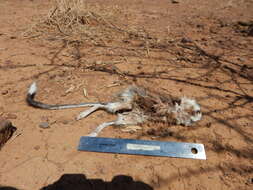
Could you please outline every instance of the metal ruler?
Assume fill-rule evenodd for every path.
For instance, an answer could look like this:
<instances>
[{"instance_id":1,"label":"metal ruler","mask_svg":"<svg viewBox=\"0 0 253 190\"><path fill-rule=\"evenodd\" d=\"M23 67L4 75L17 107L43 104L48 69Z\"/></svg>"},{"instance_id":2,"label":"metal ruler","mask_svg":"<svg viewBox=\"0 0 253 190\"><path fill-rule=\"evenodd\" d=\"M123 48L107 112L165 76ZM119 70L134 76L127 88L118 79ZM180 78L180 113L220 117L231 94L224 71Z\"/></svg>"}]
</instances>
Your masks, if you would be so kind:
<instances>
[{"instance_id":1,"label":"metal ruler","mask_svg":"<svg viewBox=\"0 0 253 190\"><path fill-rule=\"evenodd\" d=\"M206 159L205 149L203 144L189 143L170 142L166 142L146 140L124 139L111 138L91 137L84 136L80 138L78 150L81 151L102 152L107 153L130 154L141 155L157 156L174 157L183 158L202 159Z\"/></svg>"}]
</instances>

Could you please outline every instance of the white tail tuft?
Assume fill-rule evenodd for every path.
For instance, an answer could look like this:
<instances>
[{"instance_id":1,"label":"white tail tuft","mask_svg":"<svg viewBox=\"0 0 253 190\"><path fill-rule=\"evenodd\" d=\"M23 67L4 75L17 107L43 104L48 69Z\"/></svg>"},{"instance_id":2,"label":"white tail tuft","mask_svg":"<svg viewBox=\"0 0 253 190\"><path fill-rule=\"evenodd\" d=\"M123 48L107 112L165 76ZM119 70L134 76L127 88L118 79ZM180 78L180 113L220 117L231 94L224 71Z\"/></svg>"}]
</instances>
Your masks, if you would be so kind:
<instances>
[{"instance_id":1,"label":"white tail tuft","mask_svg":"<svg viewBox=\"0 0 253 190\"><path fill-rule=\"evenodd\" d=\"M37 89L36 82L33 82L29 88L28 93L28 94L32 95L36 93Z\"/></svg>"}]
</instances>

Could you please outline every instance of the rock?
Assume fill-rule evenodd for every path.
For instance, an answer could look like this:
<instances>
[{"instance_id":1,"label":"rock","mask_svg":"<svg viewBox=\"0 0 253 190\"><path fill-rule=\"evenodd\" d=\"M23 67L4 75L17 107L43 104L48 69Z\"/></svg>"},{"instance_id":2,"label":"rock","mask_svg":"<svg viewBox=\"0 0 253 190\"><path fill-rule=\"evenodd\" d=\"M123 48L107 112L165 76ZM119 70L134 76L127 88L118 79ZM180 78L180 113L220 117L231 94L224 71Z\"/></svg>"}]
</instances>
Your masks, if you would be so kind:
<instances>
[{"instance_id":1,"label":"rock","mask_svg":"<svg viewBox=\"0 0 253 190\"><path fill-rule=\"evenodd\" d=\"M253 24L250 28L249 26L248 32L248 36L253 36Z\"/></svg>"},{"instance_id":2,"label":"rock","mask_svg":"<svg viewBox=\"0 0 253 190\"><path fill-rule=\"evenodd\" d=\"M7 95L8 94L8 90L4 90L0 93L3 95Z\"/></svg>"},{"instance_id":3,"label":"rock","mask_svg":"<svg viewBox=\"0 0 253 190\"><path fill-rule=\"evenodd\" d=\"M8 141L16 130L17 128L13 126L11 122L9 120L3 119L0 118L0 150L4 144Z\"/></svg>"},{"instance_id":4,"label":"rock","mask_svg":"<svg viewBox=\"0 0 253 190\"><path fill-rule=\"evenodd\" d=\"M212 125L211 121L210 123L209 121L206 125L207 128L210 128Z\"/></svg>"},{"instance_id":5,"label":"rock","mask_svg":"<svg viewBox=\"0 0 253 190\"><path fill-rule=\"evenodd\" d=\"M188 43L192 42L192 40L188 38L183 37L181 40L182 43Z\"/></svg>"},{"instance_id":6,"label":"rock","mask_svg":"<svg viewBox=\"0 0 253 190\"><path fill-rule=\"evenodd\" d=\"M49 123L47 122L41 122L39 125L40 128L47 129L45 128L50 128Z\"/></svg>"},{"instance_id":7,"label":"rock","mask_svg":"<svg viewBox=\"0 0 253 190\"><path fill-rule=\"evenodd\" d=\"M35 150L39 150L40 148L40 146L38 145L34 147Z\"/></svg>"},{"instance_id":8,"label":"rock","mask_svg":"<svg viewBox=\"0 0 253 190\"><path fill-rule=\"evenodd\" d=\"M179 0L171 0L171 3L176 4L180 3L179 2Z\"/></svg>"}]
</instances>

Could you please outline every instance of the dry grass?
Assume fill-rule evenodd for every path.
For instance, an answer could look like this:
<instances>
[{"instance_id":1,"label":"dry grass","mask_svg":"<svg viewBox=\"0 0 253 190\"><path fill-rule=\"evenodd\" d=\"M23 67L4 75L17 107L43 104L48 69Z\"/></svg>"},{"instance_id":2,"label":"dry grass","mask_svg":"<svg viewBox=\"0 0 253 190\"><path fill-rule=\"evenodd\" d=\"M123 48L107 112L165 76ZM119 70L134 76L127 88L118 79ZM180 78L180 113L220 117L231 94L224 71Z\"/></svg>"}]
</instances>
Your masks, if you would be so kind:
<instances>
[{"instance_id":1,"label":"dry grass","mask_svg":"<svg viewBox=\"0 0 253 190\"><path fill-rule=\"evenodd\" d=\"M115 6L108 7L104 7L101 5L89 4L81 0L55 0L53 6L46 16L39 20L25 32L24 36L28 38L39 38L48 42L51 43L58 41L66 43L69 50L66 56L77 58L79 62L83 58L84 60L88 59L88 52L84 48L83 44L92 46L103 47L92 51L92 62L96 62L99 56L104 55L110 57L110 60L116 61L125 59L127 63L129 58L134 57L140 59L151 58L162 62L166 61L173 65L173 67L178 67L178 62L181 66L186 65L190 62L197 67L203 67L204 63L217 62L216 57L206 52L193 42L184 42L159 38L158 37L150 36L147 31L136 28L126 23L127 28L124 28L124 16L127 12ZM108 53L112 50L117 50L117 53L112 54ZM168 60L168 57L175 57L175 60ZM72 46L79 46L72 49ZM86 55L84 59L82 53ZM164 57L160 57L162 52Z\"/></svg>"},{"instance_id":2,"label":"dry grass","mask_svg":"<svg viewBox=\"0 0 253 190\"><path fill-rule=\"evenodd\" d=\"M109 42L114 41L121 41L127 37L127 38L135 36L136 37L145 38L145 34L136 31L132 29L123 29L117 26L117 20L119 20L122 14L122 10L119 10L116 6L112 7L104 7L97 5L92 5L88 4L81 0L55 0L53 7L46 16L38 21L38 20L24 33L24 37L29 38L39 38L48 39L52 41L57 40L63 40L84 42L91 43L97 45L105 45Z\"/></svg>"},{"instance_id":3,"label":"dry grass","mask_svg":"<svg viewBox=\"0 0 253 190\"><path fill-rule=\"evenodd\" d=\"M110 57L110 60L116 61L123 59L127 62L131 57L140 59L147 58L157 61L169 63L174 68L179 68L183 66L188 67L190 62L192 66L197 67L214 68L214 70L219 67L219 56L213 55L207 52L196 43L190 40L189 42L186 40L182 41L181 39L177 40L151 36L145 31L127 24L127 28L123 27L125 23L124 16L127 12L116 6L104 7L101 5L89 4L82 0L55 0L53 6L46 16L39 20L25 32L24 36L28 38L40 38L50 43L58 41L66 43L69 49L68 56L76 57L79 62L82 58L86 60L88 57L89 52L84 48L83 44L101 47L92 50L92 58L96 59L92 62L97 62L96 58L103 55ZM68 46L69 44L78 45L71 50L72 46ZM115 50L116 53L109 54L108 52ZM85 59L82 57L82 53L86 55ZM173 57L173 59L169 59L169 57Z\"/></svg>"},{"instance_id":4,"label":"dry grass","mask_svg":"<svg viewBox=\"0 0 253 190\"><path fill-rule=\"evenodd\" d=\"M63 43L64 50L61 50L61 54L66 58L67 56L71 60L76 60L80 63L84 64L101 62L106 65L108 65L108 60L111 64L122 62L122 60L128 62L128 57L148 57L152 48L164 49L165 45L159 45L157 39L149 36L147 32L140 27L132 25L126 21L125 16L130 17L129 12L121 7L115 6L105 6L87 3L81 0L55 0L52 7L49 11L47 15L40 17L40 19L36 19L33 24L24 32L23 36L26 38L37 41L39 38L44 43L50 46L60 47ZM58 52L56 56L60 57L61 56ZM93 46L96 49L92 49ZM107 58L104 57L105 54Z\"/></svg>"}]
</instances>

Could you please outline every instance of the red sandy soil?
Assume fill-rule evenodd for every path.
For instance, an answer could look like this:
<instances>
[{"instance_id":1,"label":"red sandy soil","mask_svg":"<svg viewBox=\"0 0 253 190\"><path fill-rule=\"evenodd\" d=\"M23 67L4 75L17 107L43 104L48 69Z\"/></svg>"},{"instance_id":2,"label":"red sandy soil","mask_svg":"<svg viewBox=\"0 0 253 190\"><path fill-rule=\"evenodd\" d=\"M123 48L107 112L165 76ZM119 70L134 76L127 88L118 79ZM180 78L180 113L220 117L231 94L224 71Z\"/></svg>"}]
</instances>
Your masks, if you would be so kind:
<instances>
[{"instance_id":1,"label":"red sandy soil","mask_svg":"<svg viewBox=\"0 0 253 190\"><path fill-rule=\"evenodd\" d=\"M195 190L224 190L253 189L253 113L252 109L253 101L253 37L248 34L247 26L239 26L238 21L253 21L253 2L249 0L178 0L179 3L173 3L169 0L150 1L146 0L97 0L88 2L106 6L114 6L127 12L127 16L118 18L123 27L133 26L143 28L153 36L169 39L168 46L155 48L150 47L147 54L140 45L132 45L129 50L119 47L112 48L95 46L79 47L79 59L90 62L117 62L117 64L109 64L98 68L88 69L74 57L66 56L72 49L59 42L47 42L34 38L25 38L21 35L27 27L32 24L32 18L46 15L51 7L51 1L27 0L0 0L0 116L10 120L19 129L0 151L0 185L29 190L40 189L119 189ZM133 133L125 132L118 128L110 127L101 132L100 137L126 138L204 143L208 160L201 160L94 153L77 151L79 138L89 133L102 122L111 120L115 117L103 112L97 112L85 119L76 122L75 117L82 109L52 111L36 109L27 105L25 99L27 88L33 81L37 81L39 88L38 99L51 103L74 103L92 101L109 101L112 95L129 84L137 83L178 96L184 95L196 98L201 105L204 115L202 120L192 127L174 126L169 127L149 126L148 130L139 130ZM43 129L38 126L42 122L48 122L51 128ZM83 88L88 92L88 97L84 97ZM113 40L110 45L114 46Z\"/></svg>"}]
</instances>

